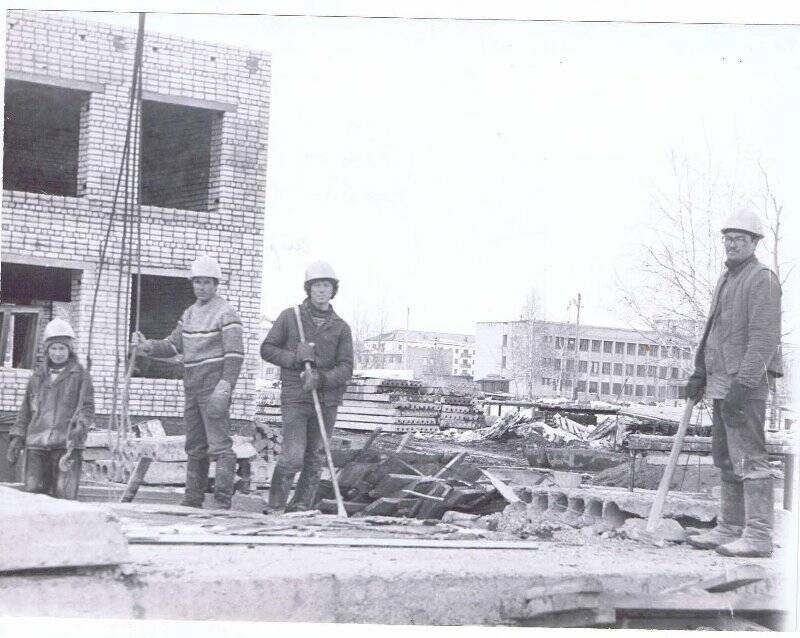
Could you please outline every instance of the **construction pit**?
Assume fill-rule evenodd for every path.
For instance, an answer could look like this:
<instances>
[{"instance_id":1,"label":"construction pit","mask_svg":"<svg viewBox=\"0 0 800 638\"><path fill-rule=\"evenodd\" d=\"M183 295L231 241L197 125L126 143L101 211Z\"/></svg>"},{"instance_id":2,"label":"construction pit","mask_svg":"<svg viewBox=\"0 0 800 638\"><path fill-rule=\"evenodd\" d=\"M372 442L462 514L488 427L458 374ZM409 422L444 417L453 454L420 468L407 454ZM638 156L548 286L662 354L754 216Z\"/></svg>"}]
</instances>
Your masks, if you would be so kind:
<instances>
[{"instance_id":1,"label":"construction pit","mask_svg":"<svg viewBox=\"0 0 800 638\"><path fill-rule=\"evenodd\" d=\"M636 537L629 522L646 517L654 491L590 485L563 487L541 477L553 474L517 464L520 451L515 447L506 458L498 447L469 446L466 458L484 468L498 487L481 514L447 510L437 518L376 515L361 511L346 518L318 511L273 515L260 514L265 494L236 494L232 511L179 507L180 488L141 487L134 503L119 503L120 487L88 483L81 487L81 503L67 503L5 487L0 488L0 507L19 516L2 516L6 526L1 556L21 557L19 561L0 560L0 613L8 616L406 624L411 625L497 625L696 629L795 629L796 555L796 522L786 510L777 510L776 551L769 559L735 559L688 547L685 534L712 526L716 512L715 498L707 493L669 492L663 520L676 522L676 536L655 544ZM76 539L98 543L96 565L87 546L75 565L56 558L73 555ZM396 450L403 435L381 435L377 449ZM41 560L23 561L29 547L44 547ZM410 459L431 443L417 440L407 448ZM37 499L37 508L21 504L19 499ZM50 520L41 512L57 509ZM71 524L57 518L69 514ZM458 446L446 446L457 455Z\"/></svg>"}]
</instances>

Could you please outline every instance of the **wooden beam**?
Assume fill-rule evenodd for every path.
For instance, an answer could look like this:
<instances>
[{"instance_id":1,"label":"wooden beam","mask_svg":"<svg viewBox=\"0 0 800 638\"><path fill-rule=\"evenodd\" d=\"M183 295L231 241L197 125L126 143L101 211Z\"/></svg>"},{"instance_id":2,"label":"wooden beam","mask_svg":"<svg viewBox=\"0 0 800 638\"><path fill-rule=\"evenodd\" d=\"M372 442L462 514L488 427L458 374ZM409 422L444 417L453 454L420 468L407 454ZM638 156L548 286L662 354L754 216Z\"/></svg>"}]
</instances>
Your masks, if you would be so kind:
<instances>
[{"instance_id":1,"label":"wooden beam","mask_svg":"<svg viewBox=\"0 0 800 638\"><path fill-rule=\"evenodd\" d=\"M186 545L293 545L314 546L389 547L464 549L525 550L539 549L539 542L522 541L466 540L434 539L366 538L280 536L252 536L213 534L184 534L146 535L139 533L131 533L127 537L130 544Z\"/></svg>"}]
</instances>

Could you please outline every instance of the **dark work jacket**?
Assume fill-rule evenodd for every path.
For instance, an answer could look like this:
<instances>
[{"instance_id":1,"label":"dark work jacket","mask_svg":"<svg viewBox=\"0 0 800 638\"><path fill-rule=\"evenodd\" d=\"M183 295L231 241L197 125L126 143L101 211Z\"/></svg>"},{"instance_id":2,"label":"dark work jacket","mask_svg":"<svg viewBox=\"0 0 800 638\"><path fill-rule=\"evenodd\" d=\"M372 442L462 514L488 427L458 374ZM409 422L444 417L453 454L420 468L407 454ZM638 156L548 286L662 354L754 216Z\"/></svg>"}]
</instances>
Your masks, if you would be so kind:
<instances>
[{"instance_id":1,"label":"dark work jacket","mask_svg":"<svg viewBox=\"0 0 800 638\"><path fill-rule=\"evenodd\" d=\"M776 275L767 267L753 257L721 274L713 295L711 309L695 359L695 375L704 378L709 370L718 370L736 376L736 380L747 387L756 387L766 382L768 376L783 376L780 351L781 325L781 288ZM707 341L713 321L720 336L718 349Z\"/></svg>"},{"instance_id":2,"label":"dark work jacket","mask_svg":"<svg viewBox=\"0 0 800 638\"><path fill-rule=\"evenodd\" d=\"M10 435L23 437L26 447L37 449L51 449L66 448L68 429L73 416L78 425L82 427L83 435L76 448L83 449L87 431L94 417L94 395L91 377L76 359L72 358L52 382L46 364L39 367L30 378L27 385L24 399L15 423L10 431Z\"/></svg>"},{"instance_id":3,"label":"dark work jacket","mask_svg":"<svg viewBox=\"0 0 800 638\"><path fill-rule=\"evenodd\" d=\"M314 325L309 308L310 302L307 298L301 305L301 314L306 343L315 343L316 367L322 374L322 383L318 390L321 403L327 406L340 405L353 369L353 345L350 327L331 309L331 314L319 328ZM309 403L313 400L310 392L303 392L300 374L304 367L296 362L296 349L300 339L293 306L281 312L261 345L261 356L265 361L281 367L281 403Z\"/></svg>"}]
</instances>

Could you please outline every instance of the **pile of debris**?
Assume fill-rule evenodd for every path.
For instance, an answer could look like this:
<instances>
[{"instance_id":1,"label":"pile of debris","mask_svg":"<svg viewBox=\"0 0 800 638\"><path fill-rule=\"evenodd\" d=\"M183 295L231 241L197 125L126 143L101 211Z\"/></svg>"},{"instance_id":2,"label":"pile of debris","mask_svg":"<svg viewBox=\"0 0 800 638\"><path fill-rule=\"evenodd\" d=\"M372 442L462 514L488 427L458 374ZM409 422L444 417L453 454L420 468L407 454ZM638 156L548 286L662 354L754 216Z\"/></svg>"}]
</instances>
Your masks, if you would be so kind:
<instances>
[{"instance_id":1,"label":"pile of debris","mask_svg":"<svg viewBox=\"0 0 800 638\"><path fill-rule=\"evenodd\" d=\"M363 449L348 452L346 458L336 453L334 461L338 467L337 479L348 514L396 516L425 519L440 519L448 511L457 512L476 517L500 511L508 504L486 473L474 464L465 462L465 452L455 454L410 452L399 451L384 453L369 449L369 440ZM337 511L331 482L323 480L319 486L317 507L323 512L333 513Z\"/></svg>"},{"instance_id":2,"label":"pile of debris","mask_svg":"<svg viewBox=\"0 0 800 638\"><path fill-rule=\"evenodd\" d=\"M453 438L460 442L487 440L505 440L511 438L524 438L528 443L554 447L576 445L597 448L614 448L617 429L617 419L614 415L598 416L596 425L584 425L559 413L550 414L544 417L532 407L508 412L500 417L490 426L478 429L460 436L456 434Z\"/></svg>"}]
</instances>

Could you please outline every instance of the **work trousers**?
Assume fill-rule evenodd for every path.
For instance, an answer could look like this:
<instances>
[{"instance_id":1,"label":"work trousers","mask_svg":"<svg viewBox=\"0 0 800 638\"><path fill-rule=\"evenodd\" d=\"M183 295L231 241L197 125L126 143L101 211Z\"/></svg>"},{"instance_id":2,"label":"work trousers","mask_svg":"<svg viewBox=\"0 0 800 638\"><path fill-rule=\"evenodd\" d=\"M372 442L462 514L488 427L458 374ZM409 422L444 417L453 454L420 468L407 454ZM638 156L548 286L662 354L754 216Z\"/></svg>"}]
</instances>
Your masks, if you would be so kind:
<instances>
[{"instance_id":1,"label":"work trousers","mask_svg":"<svg viewBox=\"0 0 800 638\"><path fill-rule=\"evenodd\" d=\"M203 392L186 392L184 413L186 432L185 449L188 457L199 460L208 459L215 460L226 457L235 457L230 431L229 409L222 413L216 413L213 407L209 410L209 404L208 400L214 389Z\"/></svg>"},{"instance_id":2,"label":"work trousers","mask_svg":"<svg viewBox=\"0 0 800 638\"><path fill-rule=\"evenodd\" d=\"M746 399L743 413L733 412L723 407L723 400L716 398L713 402L712 431L712 456L714 463L721 471L722 481L739 482L745 480L769 478L773 475L766 450L764 429L766 401L758 399Z\"/></svg>"},{"instance_id":3,"label":"work trousers","mask_svg":"<svg viewBox=\"0 0 800 638\"><path fill-rule=\"evenodd\" d=\"M286 474L293 474L301 470L306 470L311 476L318 475L325 461L324 447L313 403L283 403L281 407L282 417L282 444L281 451L275 467ZM338 406L323 406L322 409L326 432L329 440L336 420Z\"/></svg>"},{"instance_id":4,"label":"work trousers","mask_svg":"<svg viewBox=\"0 0 800 638\"><path fill-rule=\"evenodd\" d=\"M73 461L69 470L65 472L61 471L58 464L66 449L61 448L48 450L38 449L26 449L25 465L24 488L26 492L45 494L61 499L76 500L79 486L82 460L82 450L72 450L71 457Z\"/></svg>"}]
</instances>

